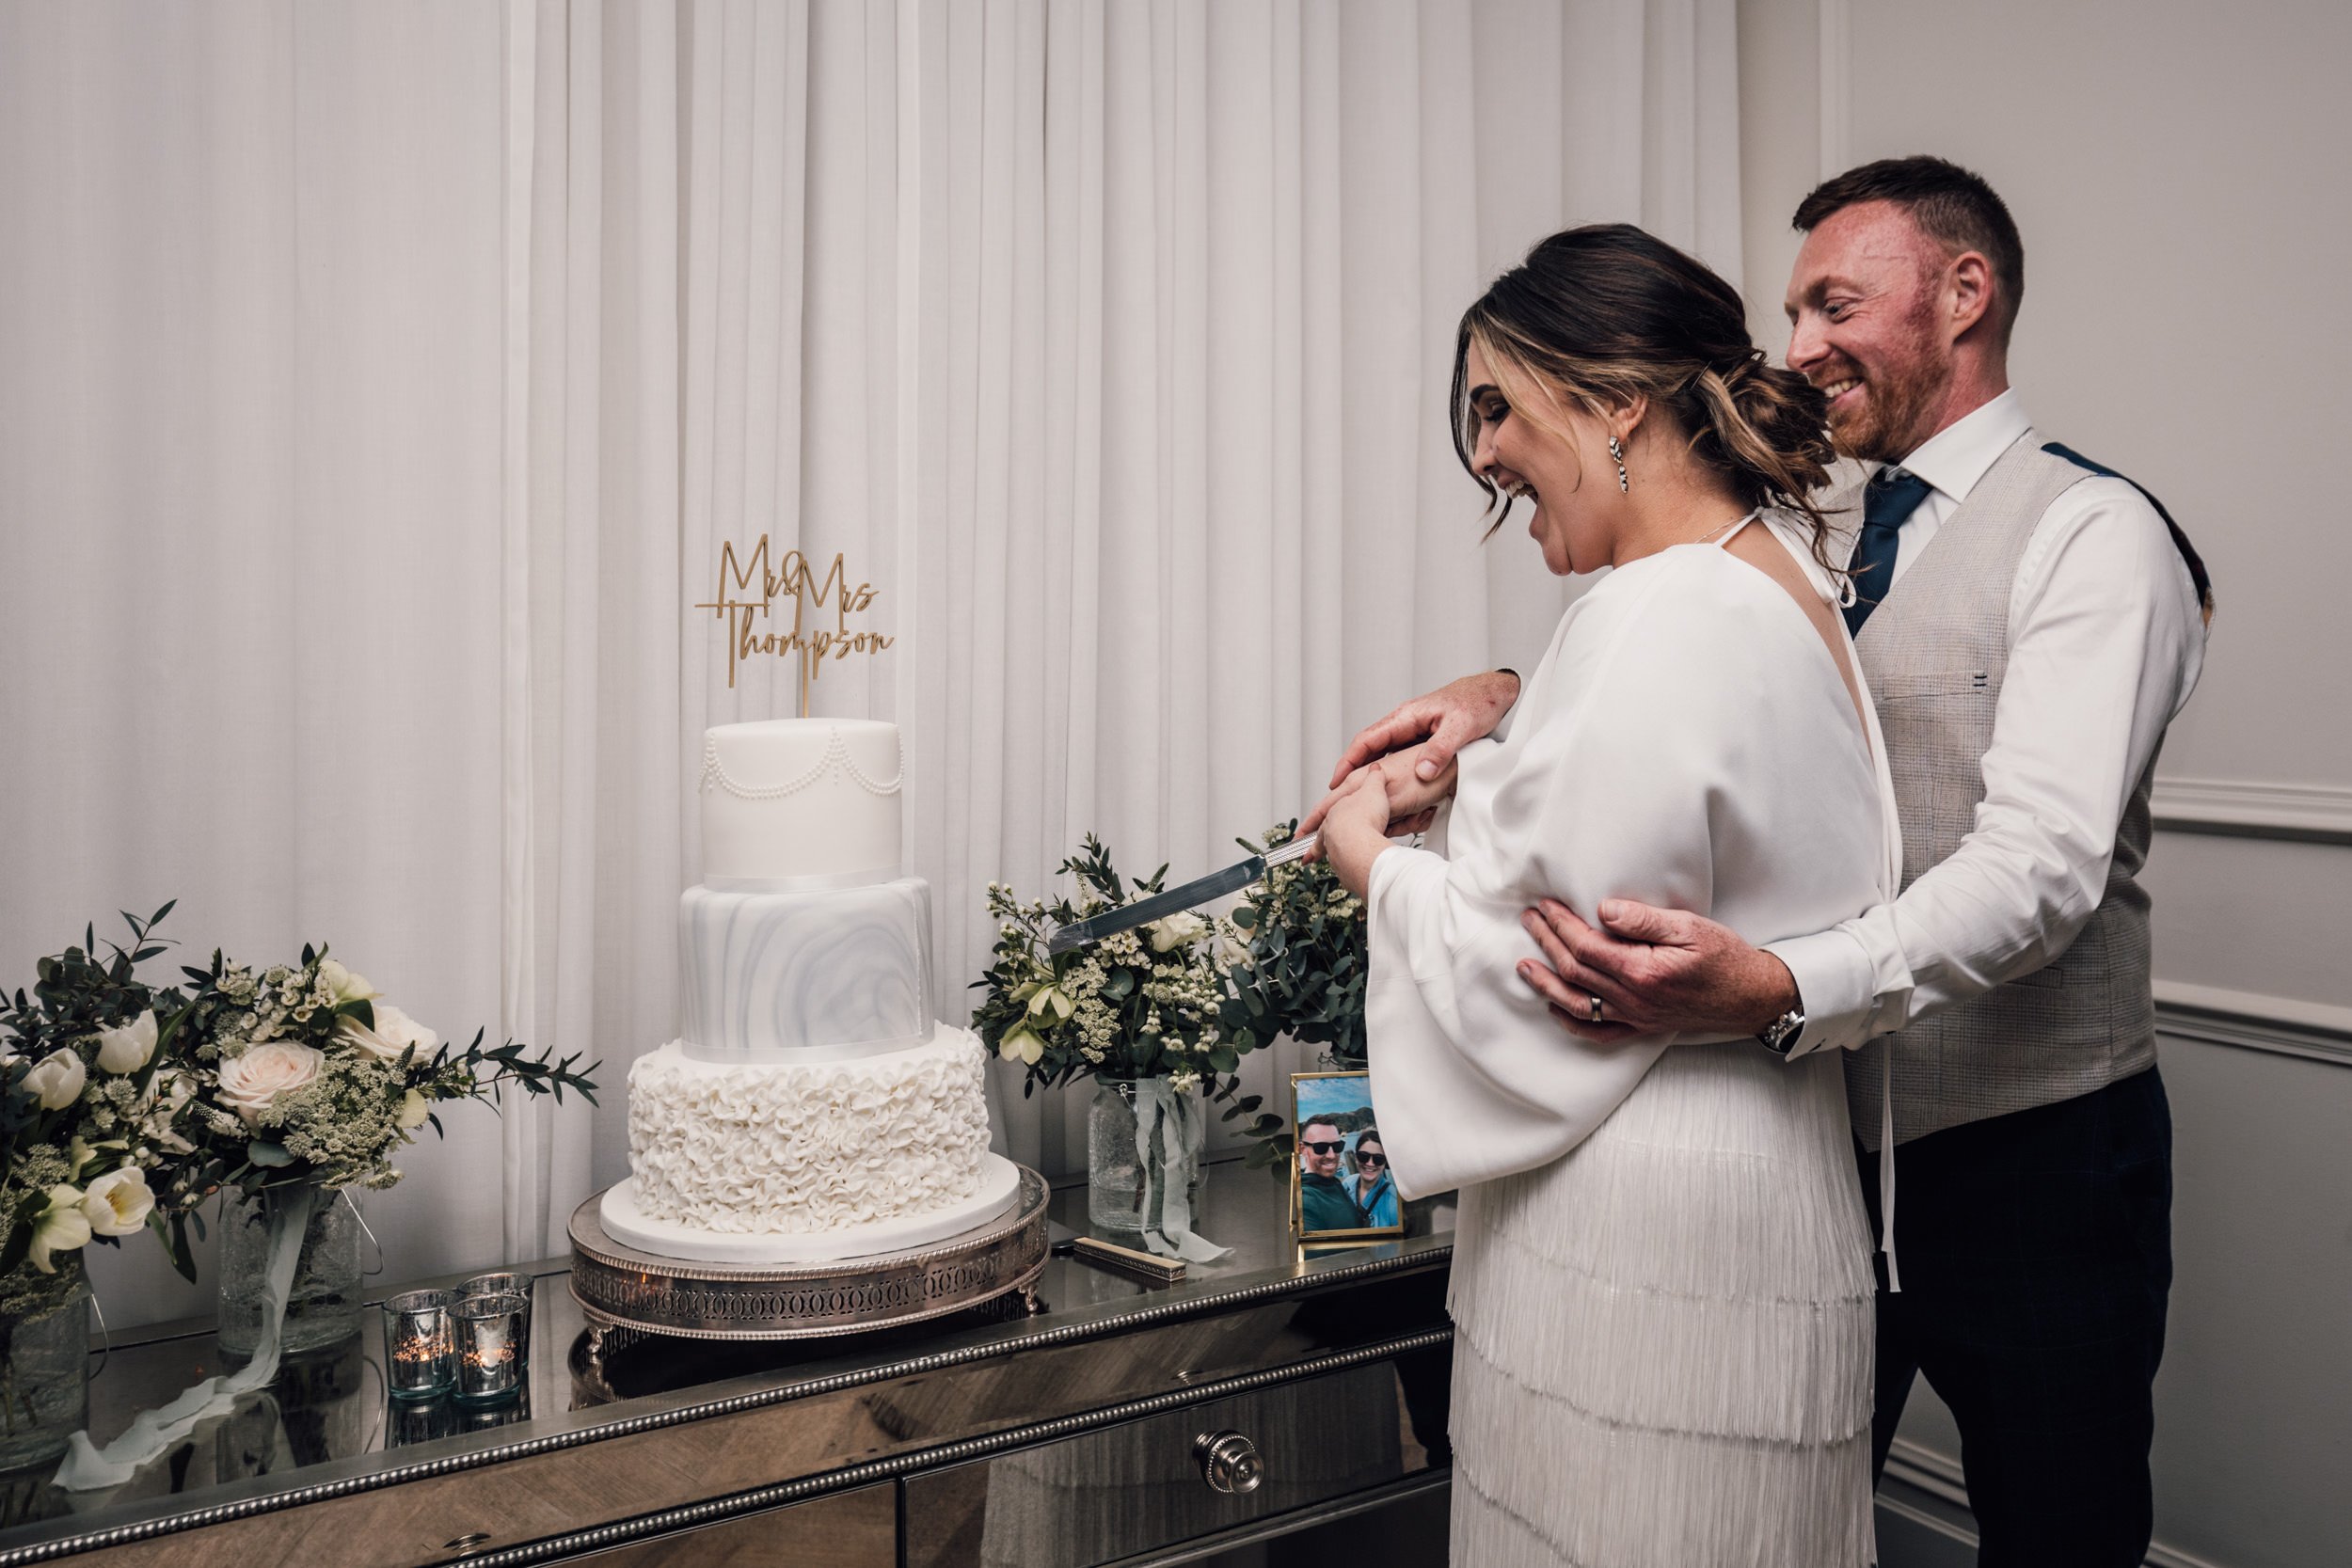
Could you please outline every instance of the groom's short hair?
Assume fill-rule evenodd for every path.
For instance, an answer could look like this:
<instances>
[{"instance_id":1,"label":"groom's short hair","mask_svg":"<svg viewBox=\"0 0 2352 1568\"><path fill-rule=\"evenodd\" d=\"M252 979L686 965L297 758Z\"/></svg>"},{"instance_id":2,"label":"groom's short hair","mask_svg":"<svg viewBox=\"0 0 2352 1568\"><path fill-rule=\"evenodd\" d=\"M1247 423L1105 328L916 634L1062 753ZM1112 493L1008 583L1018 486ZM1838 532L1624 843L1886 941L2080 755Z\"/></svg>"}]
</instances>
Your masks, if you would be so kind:
<instances>
[{"instance_id":1,"label":"groom's short hair","mask_svg":"<svg viewBox=\"0 0 2352 1568\"><path fill-rule=\"evenodd\" d=\"M2023 245L2016 224L2005 203L1981 176L1941 158L1920 155L1877 161L1851 169L1819 184L1797 208L1791 227L1807 232L1845 207L1871 201L1886 201L1903 208L1921 231L1954 254L1975 249L1990 261L1995 279L1998 337L2006 345L2025 289Z\"/></svg>"}]
</instances>

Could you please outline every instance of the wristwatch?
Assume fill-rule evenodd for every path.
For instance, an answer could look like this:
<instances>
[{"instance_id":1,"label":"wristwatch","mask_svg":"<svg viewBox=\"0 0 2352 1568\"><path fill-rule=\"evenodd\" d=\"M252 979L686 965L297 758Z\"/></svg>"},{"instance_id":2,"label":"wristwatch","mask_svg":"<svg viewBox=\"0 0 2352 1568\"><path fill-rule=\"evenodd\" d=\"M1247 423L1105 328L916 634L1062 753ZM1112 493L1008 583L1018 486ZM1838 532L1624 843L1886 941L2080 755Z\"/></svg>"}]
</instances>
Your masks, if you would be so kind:
<instances>
[{"instance_id":1,"label":"wristwatch","mask_svg":"<svg viewBox=\"0 0 2352 1568\"><path fill-rule=\"evenodd\" d=\"M1798 1005L1765 1025L1755 1037L1770 1051L1782 1057L1787 1057L1805 1028L1806 1017L1801 998Z\"/></svg>"}]
</instances>

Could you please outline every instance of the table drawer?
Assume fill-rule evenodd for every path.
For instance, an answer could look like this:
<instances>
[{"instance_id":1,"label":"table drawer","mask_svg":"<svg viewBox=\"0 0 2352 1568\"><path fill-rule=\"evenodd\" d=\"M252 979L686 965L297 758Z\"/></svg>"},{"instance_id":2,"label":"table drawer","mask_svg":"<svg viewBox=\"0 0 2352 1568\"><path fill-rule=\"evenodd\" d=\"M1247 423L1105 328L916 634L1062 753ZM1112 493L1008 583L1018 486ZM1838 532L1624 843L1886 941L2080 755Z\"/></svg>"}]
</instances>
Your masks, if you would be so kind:
<instances>
[{"instance_id":1,"label":"table drawer","mask_svg":"<svg viewBox=\"0 0 2352 1568\"><path fill-rule=\"evenodd\" d=\"M904 1487L903 1543L907 1568L1086 1568L1385 1485L1444 1460L1441 1395L1451 1358L1443 1346L1210 1402L911 1477ZM1251 1491L1218 1491L1204 1476L1203 1441L1224 1433L1239 1433L1262 1472Z\"/></svg>"}]
</instances>

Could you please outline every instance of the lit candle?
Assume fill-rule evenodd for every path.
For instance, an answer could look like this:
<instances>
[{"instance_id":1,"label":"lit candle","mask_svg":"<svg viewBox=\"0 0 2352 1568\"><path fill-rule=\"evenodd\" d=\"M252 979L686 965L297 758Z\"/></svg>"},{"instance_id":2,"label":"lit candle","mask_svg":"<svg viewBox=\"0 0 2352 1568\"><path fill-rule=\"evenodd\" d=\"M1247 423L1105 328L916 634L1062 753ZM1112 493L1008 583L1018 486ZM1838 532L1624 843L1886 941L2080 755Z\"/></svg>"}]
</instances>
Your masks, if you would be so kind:
<instances>
[{"instance_id":1,"label":"lit candle","mask_svg":"<svg viewBox=\"0 0 2352 1568\"><path fill-rule=\"evenodd\" d=\"M461 1298L452 1311L455 1326L456 1398L465 1402L485 1403L511 1399L521 1388L523 1334L528 1306L527 1297L504 1292Z\"/></svg>"},{"instance_id":2,"label":"lit candle","mask_svg":"<svg viewBox=\"0 0 2352 1568\"><path fill-rule=\"evenodd\" d=\"M451 1312L457 1300L452 1291L418 1291L391 1296L384 1304L389 1390L395 1400L426 1400L450 1390L455 1378Z\"/></svg>"}]
</instances>

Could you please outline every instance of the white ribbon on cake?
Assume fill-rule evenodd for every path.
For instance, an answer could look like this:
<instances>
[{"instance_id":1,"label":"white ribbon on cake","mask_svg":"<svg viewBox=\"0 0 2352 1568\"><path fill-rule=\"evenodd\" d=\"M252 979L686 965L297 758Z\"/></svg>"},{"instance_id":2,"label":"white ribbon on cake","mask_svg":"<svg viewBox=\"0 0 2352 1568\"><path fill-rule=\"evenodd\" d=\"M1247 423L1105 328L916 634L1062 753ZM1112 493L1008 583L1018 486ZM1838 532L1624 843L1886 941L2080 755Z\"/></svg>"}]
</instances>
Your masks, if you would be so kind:
<instances>
[{"instance_id":1,"label":"white ribbon on cake","mask_svg":"<svg viewBox=\"0 0 2352 1568\"><path fill-rule=\"evenodd\" d=\"M1205 1134L1205 1107L1195 1093L1174 1089L1166 1078L1146 1078L1135 1082L1134 1106L1142 1189L1143 1240L1149 1251L1195 1262L1215 1261L1232 1251L1193 1232L1190 1193Z\"/></svg>"}]
</instances>

